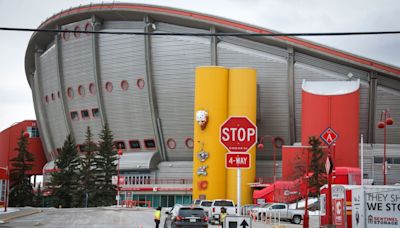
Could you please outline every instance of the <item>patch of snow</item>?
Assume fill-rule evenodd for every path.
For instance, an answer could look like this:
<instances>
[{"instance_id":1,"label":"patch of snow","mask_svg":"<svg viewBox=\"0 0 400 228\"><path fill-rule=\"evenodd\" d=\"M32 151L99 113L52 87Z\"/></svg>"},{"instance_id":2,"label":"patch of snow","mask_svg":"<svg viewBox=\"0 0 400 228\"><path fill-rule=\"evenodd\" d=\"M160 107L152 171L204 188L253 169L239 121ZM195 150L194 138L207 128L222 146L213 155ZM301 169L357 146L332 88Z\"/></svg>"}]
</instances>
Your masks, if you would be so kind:
<instances>
[{"instance_id":1,"label":"patch of snow","mask_svg":"<svg viewBox=\"0 0 400 228\"><path fill-rule=\"evenodd\" d=\"M6 212L4 212L4 208L0 208L0 214L5 214L15 212L21 210L18 208L8 207Z\"/></svg>"},{"instance_id":2,"label":"patch of snow","mask_svg":"<svg viewBox=\"0 0 400 228\"><path fill-rule=\"evenodd\" d=\"M312 94L321 95L341 95L348 94L354 92L358 90L360 86L360 81L359 79L355 81L309 81L303 80L302 89L307 92Z\"/></svg>"}]
</instances>

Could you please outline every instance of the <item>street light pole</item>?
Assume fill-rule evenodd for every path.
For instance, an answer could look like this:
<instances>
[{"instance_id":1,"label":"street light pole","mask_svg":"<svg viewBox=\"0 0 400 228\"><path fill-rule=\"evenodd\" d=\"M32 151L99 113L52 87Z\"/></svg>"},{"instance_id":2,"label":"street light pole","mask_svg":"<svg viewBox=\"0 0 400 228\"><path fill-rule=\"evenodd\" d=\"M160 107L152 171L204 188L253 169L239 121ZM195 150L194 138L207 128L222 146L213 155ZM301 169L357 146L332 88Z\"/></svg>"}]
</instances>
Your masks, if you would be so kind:
<instances>
[{"instance_id":1,"label":"street light pole","mask_svg":"<svg viewBox=\"0 0 400 228\"><path fill-rule=\"evenodd\" d=\"M283 144L284 146L284 141L281 137L277 137L269 135L265 135L261 137L257 146L258 149L263 149L264 147L264 139L265 137L269 137L271 139L271 143L273 147L273 159L274 163L273 168L273 178L274 184L276 181L276 150L277 148L281 148Z\"/></svg>"},{"instance_id":2,"label":"street light pole","mask_svg":"<svg viewBox=\"0 0 400 228\"><path fill-rule=\"evenodd\" d=\"M382 167L383 172L384 184L385 186L387 184L387 180L386 176L387 172L387 168L386 149L386 143L387 129L387 125L393 125L394 121L393 120L390 116L390 112L389 109L386 109L381 112L381 120L378 124L378 128L383 128L384 130L384 155L382 164L383 168Z\"/></svg>"}]
</instances>

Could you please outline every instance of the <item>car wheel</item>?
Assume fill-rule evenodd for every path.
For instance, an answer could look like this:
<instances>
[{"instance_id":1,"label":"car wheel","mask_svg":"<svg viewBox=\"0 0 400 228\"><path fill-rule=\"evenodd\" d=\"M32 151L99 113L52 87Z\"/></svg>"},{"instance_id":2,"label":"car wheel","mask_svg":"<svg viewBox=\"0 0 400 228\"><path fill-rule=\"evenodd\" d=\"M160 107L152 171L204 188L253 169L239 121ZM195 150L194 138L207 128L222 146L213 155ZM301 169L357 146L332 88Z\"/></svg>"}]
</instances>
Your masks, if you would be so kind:
<instances>
[{"instance_id":1,"label":"car wheel","mask_svg":"<svg viewBox=\"0 0 400 228\"><path fill-rule=\"evenodd\" d=\"M297 215L295 215L294 217L293 215L292 223L296 224L300 224L302 219L301 220L301 216Z\"/></svg>"}]
</instances>

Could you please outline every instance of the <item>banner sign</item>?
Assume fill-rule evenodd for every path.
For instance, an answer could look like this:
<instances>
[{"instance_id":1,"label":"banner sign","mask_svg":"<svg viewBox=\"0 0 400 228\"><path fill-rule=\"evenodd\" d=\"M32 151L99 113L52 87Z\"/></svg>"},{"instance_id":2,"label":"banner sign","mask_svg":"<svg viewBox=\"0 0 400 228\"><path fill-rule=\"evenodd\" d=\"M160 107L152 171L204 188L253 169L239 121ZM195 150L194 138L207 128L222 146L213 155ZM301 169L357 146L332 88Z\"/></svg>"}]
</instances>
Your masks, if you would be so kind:
<instances>
[{"instance_id":1,"label":"banner sign","mask_svg":"<svg viewBox=\"0 0 400 228\"><path fill-rule=\"evenodd\" d=\"M377 227L381 228L388 227L400 227L400 188L365 188L365 200L366 202L365 207L366 223L366 227Z\"/></svg>"}]
</instances>

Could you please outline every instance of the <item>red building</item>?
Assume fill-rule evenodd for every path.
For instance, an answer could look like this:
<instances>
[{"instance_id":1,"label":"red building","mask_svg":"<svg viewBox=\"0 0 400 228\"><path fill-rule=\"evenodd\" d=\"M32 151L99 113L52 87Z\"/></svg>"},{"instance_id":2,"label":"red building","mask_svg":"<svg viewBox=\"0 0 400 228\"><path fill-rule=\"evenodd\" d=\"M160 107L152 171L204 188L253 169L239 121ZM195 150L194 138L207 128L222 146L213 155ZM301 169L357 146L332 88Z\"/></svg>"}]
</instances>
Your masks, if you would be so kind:
<instances>
[{"instance_id":1,"label":"red building","mask_svg":"<svg viewBox=\"0 0 400 228\"><path fill-rule=\"evenodd\" d=\"M35 157L34 165L32 171L28 172L28 174L33 175L42 175L42 169L44 165L47 161L43 150L38 128L37 124L35 120L27 120L14 124L8 128L0 132L0 169L8 167L12 169L11 165L10 160L18 155L18 151L16 151L18 140L21 134L21 131L29 133L28 146L28 151L34 155Z\"/></svg>"}]
</instances>

